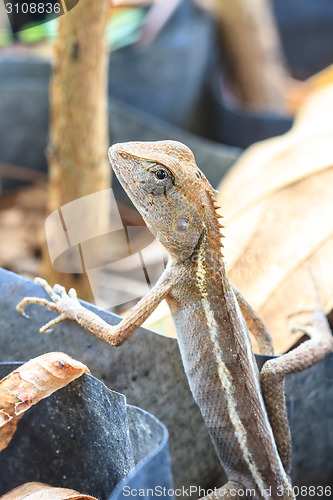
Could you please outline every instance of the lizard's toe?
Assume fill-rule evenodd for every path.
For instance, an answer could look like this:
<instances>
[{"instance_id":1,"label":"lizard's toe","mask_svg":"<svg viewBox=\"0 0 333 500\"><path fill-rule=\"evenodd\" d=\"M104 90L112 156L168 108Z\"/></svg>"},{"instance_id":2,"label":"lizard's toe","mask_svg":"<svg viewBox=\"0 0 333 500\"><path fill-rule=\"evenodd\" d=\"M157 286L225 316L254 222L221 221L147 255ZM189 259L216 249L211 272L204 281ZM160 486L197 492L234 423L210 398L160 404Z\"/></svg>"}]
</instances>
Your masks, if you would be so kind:
<instances>
[{"instance_id":1,"label":"lizard's toe","mask_svg":"<svg viewBox=\"0 0 333 500\"><path fill-rule=\"evenodd\" d=\"M21 302L16 305L16 309L24 318L29 319L30 319L30 317L25 311L25 307L27 304L25 300L22 300Z\"/></svg>"},{"instance_id":2,"label":"lizard's toe","mask_svg":"<svg viewBox=\"0 0 333 500\"><path fill-rule=\"evenodd\" d=\"M35 277L34 280L35 283L40 285L44 287L48 285L47 281L44 279L39 277Z\"/></svg>"},{"instance_id":3,"label":"lizard's toe","mask_svg":"<svg viewBox=\"0 0 333 500\"><path fill-rule=\"evenodd\" d=\"M35 281L35 283L43 287L44 289L54 302L56 302L60 300L60 298L58 294L56 293L55 289L50 286L48 282L44 279L39 277L36 277L34 281Z\"/></svg>"},{"instance_id":4,"label":"lizard's toe","mask_svg":"<svg viewBox=\"0 0 333 500\"><path fill-rule=\"evenodd\" d=\"M40 333L52 332L53 331L53 327L59 323L67 319L67 316L63 313L51 320L40 328Z\"/></svg>"},{"instance_id":5,"label":"lizard's toe","mask_svg":"<svg viewBox=\"0 0 333 500\"><path fill-rule=\"evenodd\" d=\"M294 325L292 329L291 330L291 334L293 334L293 335L299 332L301 332L310 337L312 336L314 330L313 326L307 325Z\"/></svg>"},{"instance_id":6,"label":"lizard's toe","mask_svg":"<svg viewBox=\"0 0 333 500\"><path fill-rule=\"evenodd\" d=\"M53 288L55 292L59 293L61 296L62 297L67 296L66 290L63 286L59 284L55 284Z\"/></svg>"}]
</instances>

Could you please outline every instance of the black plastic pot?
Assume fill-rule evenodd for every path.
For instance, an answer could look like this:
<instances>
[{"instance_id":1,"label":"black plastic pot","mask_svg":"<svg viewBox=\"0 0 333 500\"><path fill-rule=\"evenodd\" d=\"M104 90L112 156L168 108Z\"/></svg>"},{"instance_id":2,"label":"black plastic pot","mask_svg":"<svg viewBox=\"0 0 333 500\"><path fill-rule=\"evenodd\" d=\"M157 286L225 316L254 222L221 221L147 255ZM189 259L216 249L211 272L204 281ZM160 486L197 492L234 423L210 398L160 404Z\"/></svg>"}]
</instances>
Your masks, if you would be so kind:
<instances>
[{"instance_id":1,"label":"black plastic pot","mask_svg":"<svg viewBox=\"0 0 333 500\"><path fill-rule=\"evenodd\" d=\"M228 101L214 64L216 60L217 45L212 20L195 7L189 0L183 0L152 45L147 48L136 45L115 51L110 58L109 90L110 94L110 143L131 140L153 140L171 138L188 143L198 155L198 161L201 167L206 168L200 157L201 143L205 151L210 151L210 142L199 139L178 127L182 127L224 144L244 148L256 141L286 132L292 124L291 117L266 113L251 113ZM7 57L1 57L0 65L0 161L46 170L45 151L47 144L48 114L48 83L50 68L47 63L32 61L12 60ZM284 49L291 73L298 78L306 78L333 62L333 38L332 34L333 8L331 0L275 0L273 3ZM207 158L208 173L218 171L223 175L237 155L232 149L224 148ZM8 179L3 179L3 189L7 188L10 184Z\"/></svg>"},{"instance_id":2,"label":"black plastic pot","mask_svg":"<svg viewBox=\"0 0 333 500\"><path fill-rule=\"evenodd\" d=\"M302 80L307 78L333 63L333 35L332 31L333 15L333 4L331 0L273 0L273 6L287 63L289 66L294 77Z\"/></svg>"},{"instance_id":3,"label":"black plastic pot","mask_svg":"<svg viewBox=\"0 0 333 500\"><path fill-rule=\"evenodd\" d=\"M196 134L205 135L206 131L205 117L201 107L204 103L206 88L205 82L216 53L216 39L215 24L210 16L206 12L199 8L190 0L182 0L172 15L152 43L147 46L137 43L110 53L108 94L141 110L184 129L190 130Z\"/></svg>"},{"instance_id":4,"label":"black plastic pot","mask_svg":"<svg viewBox=\"0 0 333 500\"><path fill-rule=\"evenodd\" d=\"M307 499L325 497L325 494L321 495L321 487L333 487L333 464L332 460L333 444L333 352L323 360L309 369L286 377L285 388L289 420L292 436L292 481L297 498L303 498ZM260 370L266 360L272 356L255 356Z\"/></svg>"},{"instance_id":5,"label":"black plastic pot","mask_svg":"<svg viewBox=\"0 0 333 500\"><path fill-rule=\"evenodd\" d=\"M276 114L269 112L256 112L245 109L240 103L232 102L228 99L224 90L223 82L217 71L211 79L210 83L211 101L210 107L211 113L211 127L210 134L213 140L223 143L230 146L239 147L244 149L256 142L270 138L285 133L291 128L293 121L291 117Z\"/></svg>"},{"instance_id":6,"label":"black plastic pot","mask_svg":"<svg viewBox=\"0 0 333 500\"><path fill-rule=\"evenodd\" d=\"M307 78L331 64L333 60L333 5L331 0L275 0L272 2L288 68L292 76L302 80ZM230 102L219 68L209 74L208 79L209 94L211 100L208 106L211 126L209 132L209 137L224 144L242 148L246 148L255 142L285 133L290 129L293 121L291 116L266 112L255 112L247 110L240 103Z\"/></svg>"},{"instance_id":7,"label":"black plastic pot","mask_svg":"<svg viewBox=\"0 0 333 500\"><path fill-rule=\"evenodd\" d=\"M183 369L178 346L176 340L163 337L141 328L121 348L112 348L83 330L75 324L68 322L57 325L52 334L40 335L37 329L52 317L52 313L41 307L31 305L27 311L32 318L29 322L15 312L15 305L25 296L45 296L42 289L30 281L4 270L0 270L0 351L2 360L28 359L48 351L63 351L87 364L94 375L102 380L112 389L125 394L129 402L151 412L167 426L170 434L169 443L175 487L199 486L208 488L224 484L225 478L199 411L192 398ZM295 486L332 486L333 466L331 458L333 447L333 353L324 360L305 372L286 377L286 394L293 439L293 462L292 479ZM119 317L88 305L111 324L117 323ZM260 355L257 360L266 361ZM198 498L194 494L190 498Z\"/></svg>"},{"instance_id":8,"label":"black plastic pot","mask_svg":"<svg viewBox=\"0 0 333 500\"><path fill-rule=\"evenodd\" d=\"M34 481L41 482L54 486L75 489L81 492L95 496L100 499L116 500L128 497L128 492L145 488L165 492L162 498L172 498L172 479L168 449L168 436L166 428L156 418L140 409L126 404L126 398L122 395L108 390L105 385L90 375L86 374L33 407L24 415L10 444L0 454L0 495L26 482ZM17 367L17 363L0 363L0 379ZM161 497L157 494L151 498Z\"/></svg>"},{"instance_id":9,"label":"black plastic pot","mask_svg":"<svg viewBox=\"0 0 333 500\"><path fill-rule=\"evenodd\" d=\"M84 331L73 322L60 323L52 334L40 335L38 329L54 314L42 307L30 307L26 310L31 319L27 320L17 313L15 306L23 296L45 296L42 289L34 283L15 274L0 268L0 360L4 361L27 360L45 352L56 351L64 352L84 363L89 367L93 375L104 382L109 388L125 395L128 403L147 410L165 424L169 433L169 444L175 488L183 488L198 485L205 487L212 483L223 484L225 478L199 410L192 397L183 368L176 339L165 338L141 327L121 348L113 348ZM119 316L99 309L88 303L88 307L97 312L111 325L119 321ZM197 498L194 493L190 498Z\"/></svg>"}]
</instances>

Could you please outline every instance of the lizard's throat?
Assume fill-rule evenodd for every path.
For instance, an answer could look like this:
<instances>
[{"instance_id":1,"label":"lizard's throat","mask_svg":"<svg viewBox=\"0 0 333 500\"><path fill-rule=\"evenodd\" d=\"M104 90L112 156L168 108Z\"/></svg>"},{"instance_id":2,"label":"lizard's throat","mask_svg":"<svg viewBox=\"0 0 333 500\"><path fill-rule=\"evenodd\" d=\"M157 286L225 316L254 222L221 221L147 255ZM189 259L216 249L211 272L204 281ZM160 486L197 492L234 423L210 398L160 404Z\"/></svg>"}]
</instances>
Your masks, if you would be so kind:
<instances>
[{"instance_id":1,"label":"lizard's throat","mask_svg":"<svg viewBox=\"0 0 333 500\"><path fill-rule=\"evenodd\" d=\"M207 271L210 274L214 274L219 273L223 265L222 244L220 239L221 237L220 233L212 236L205 226L196 246L189 258L194 264L196 269L197 283L203 283L203 281L207 279Z\"/></svg>"}]
</instances>

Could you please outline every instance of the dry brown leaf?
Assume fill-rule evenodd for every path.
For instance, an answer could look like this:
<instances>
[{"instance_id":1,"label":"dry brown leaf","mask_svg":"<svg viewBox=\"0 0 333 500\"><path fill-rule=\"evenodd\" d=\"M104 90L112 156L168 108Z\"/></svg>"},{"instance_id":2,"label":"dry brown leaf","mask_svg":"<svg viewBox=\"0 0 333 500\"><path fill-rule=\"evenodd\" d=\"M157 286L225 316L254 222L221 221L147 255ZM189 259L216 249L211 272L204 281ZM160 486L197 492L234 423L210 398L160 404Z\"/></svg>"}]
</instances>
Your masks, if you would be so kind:
<instances>
[{"instance_id":1,"label":"dry brown leaf","mask_svg":"<svg viewBox=\"0 0 333 500\"><path fill-rule=\"evenodd\" d=\"M290 349L299 338L290 332L294 324L310 320L312 310L318 306L318 291L326 314L333 308L333 198L332 194L333 178L333 86L329 86L313 94L306 100L297 117L294 127L285 135L256 144L247 150L220 185L217 203L222 206L221 212L224 216L225 254L230 279L257 311L272 332L277 354Z\"/></svg>"},{"instance_id":2,"label":"dry brown leaf","mask_svg":"<svg viewBox=\"0 0 333 500\"><path fill-rule=\"evenodd\" d=\"M333 82L333 65L330 65L312 76L305 81L299 81L290 79L289 84L286 89L286 96L287 108L291 114L295 115L301 107L303 103L308 96L315 91L318 90L327 85L331 85Z\"/></svg>"},{"instance_id":3,"label":"dry brown leaf","mask_svg":"<svg viewBox=\"0 0 333 500\"><path fill-rule=\"evenodd\" d=\"M35 358L22 365L0 381L0 451L7 446L16 430L17 424L23 413L36 403L50 395L57 390L65 386L84 373L89 373L88 368L83 364L73 359L66 354L59 352L51 352Z\"/></svg>"},{"instance_id":4,"label":"dry brown leaf","mask_svg":"<svg viewBox=\"0 0 333 500\"><path fill-rule=\"evenodd\" d=\"M74 500L96 500L95 497L90 496L81 494L76 491L69 489L52 487L48 485L40 483L35 482L31 482L20 486L16 488L10 492L0 497L0 500L22 500L26 499L29 500L67 500L65 499Z\"/></svg>"}]
</instances>

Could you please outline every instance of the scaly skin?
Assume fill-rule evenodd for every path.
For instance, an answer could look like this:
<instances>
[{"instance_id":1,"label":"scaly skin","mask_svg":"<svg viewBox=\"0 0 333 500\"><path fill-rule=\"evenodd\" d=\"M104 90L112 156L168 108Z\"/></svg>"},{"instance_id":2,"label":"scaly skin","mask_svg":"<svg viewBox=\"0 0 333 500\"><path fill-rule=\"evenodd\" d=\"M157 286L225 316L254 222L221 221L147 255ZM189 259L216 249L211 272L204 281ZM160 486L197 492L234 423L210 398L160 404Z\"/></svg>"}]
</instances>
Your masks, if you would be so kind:
<instances>
[{"instance_id":1,"label":"scaly skin","mask_svg":"<svg viewBox=\"0 0 333 500\"><path fill-rule=\"evenodd\" d=\"M49 302L44 299L26 298L17 306L20 313L28 303L40 303L60 312L60 316L43 327L41 332L65 319L75 320L96 336L113 345L121 345L145 320L163 299L167 299L175 324L184 366L194 398L199 406L222 464L228 476L228 482L216 496L226 498L246 498L242 495L235 495L235 489L255 489L257 498L294 499L289 479L291 452L291 441L283 391L284 374L299 371L322 359L333 348L327 325L323 327L321 347L316 344L316 356L308 356L312 347L311 340L301 346L284 362L272 360L263 374L264 399L244 317L255 335L263 353L272 354L271 337L250 307L228 281L222 254L220 227L214 201L214 190L196 165L192 152L183 144L172 141L146 143L136 142L113 145L109 151L110 162L123 187L143 217L148 227L169 252L169 262L163 274L152 290L134 307L128 317L112 327L80 305L72 290L68 296L62 287L51 288L44 281L38 280L47 290L54 302ZM270 383L270 375L278 383L276 391ZM275 400L279 400L279 414L274 414Z\"/></svg>"},{"instance_id":2,"label":"scaly skin","mask_svg":"<svg viewBox=\"0 0 333 500\"><path fill-rule=\"evenodd\" d=\"M182 268L181 276L173 286L166 298L175 323L184 366L194 398L199 406L229 481L233 481L245 488L253 488L262 492L269 487L279 492L281 488L290 486L279 457L260 391L259 378L250 344L248 331L232 289L227 278L221 250L220 226L214 204L214 191L195 163L193 155L189 149L176 143L166 141L160 144L150 143L133 143L115 146L110 151L110 160L121 183L144 218L147 225L168 250L171 266ZM167 173L164 179L158 179L159 171Z\"/></svg>"}]
</instances>

